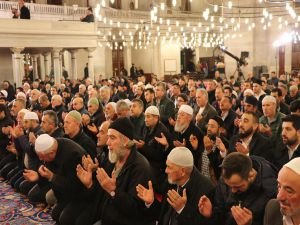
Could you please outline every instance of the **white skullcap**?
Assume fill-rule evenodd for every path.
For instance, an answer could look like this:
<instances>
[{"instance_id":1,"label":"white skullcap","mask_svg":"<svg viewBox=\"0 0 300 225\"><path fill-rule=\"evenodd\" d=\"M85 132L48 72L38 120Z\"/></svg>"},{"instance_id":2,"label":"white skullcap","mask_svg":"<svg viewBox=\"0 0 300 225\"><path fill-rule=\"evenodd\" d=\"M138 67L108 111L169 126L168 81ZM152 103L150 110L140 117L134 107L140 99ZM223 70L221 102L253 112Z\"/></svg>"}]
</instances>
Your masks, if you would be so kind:
<instances>
[{"instance_id":1,"label":"white skullcap","mask_svg":"<svg viewBox=\"0 0 300 225\"><path fill-rule=\"evenodd\" d=\"M145 90L148 89L153 89L154 91L154 86L150 84L148 84L145 86Z\"/></svg>"},{"instance_id":2,"label":"white skullcap","mask_svg":"<svg viewBox=\"0 0 300 225\"><path fill-rule=\"evenodd\" d=\"M110 102L106 104L108 105L106 106L111 105L112 106L115 112L116 112L116 103L114 102Z\"/></svg>"},{"instance_id":3,"label":"white skullcap","mask_svg":"<svg viewBox=\"0 0 300 225\"><path fill-rule=\"evenodd\" d=\"M181 105L181 106L178 111L179 113L181 111L186 113L192 116L193 116L193 110L191 106L187 105Z\"/></svg>"},{"instance_id":4,"label":"white skullcap","mask_svg":"<svg viewBox=\"0 0 300 225\"><path fill-rule=\"evenodd\" d=\"M53 145L55 141L55 139L47 134L43 134L39 136L38 136L35 142L35 149L36 153L44 153L48 151Z\"/></svg>"},{"instance_id":5,"label":"white skullcap","mask_svg":"<svg viewBox=\"0 0 300 225\"><path fill-rule=\"evenodd\" d=\"M1 90L0 92L2 93L5 98L7 98L8 94L9 93L5 90Z\"/></svg>"},{"instance_id":6,"label":"white skullcap","mask_svg":"<svg viewBox=\"0 0 300 225\"><path fill-rule=\"evenodd\" d=\"M27 100L26 95L24 92L19 92L16 97L16 99L20 99L20 98L25 100L26 101Z\"/></svg>"},{"instance_id":7,"label":"white skullcap","mask_svg":"<svg viewBox=\"0 0 300 225\"><path fill-rule=\"evenodd\" d=\"M254 94L253 90L249 89L246 89L244 92L244 96L251 96L249 95L254 96Z\"/></svg>"},{"instance_id":8,"label":"white skullcap","mask_svg":"<svg viewBox=\"0 0 300 225\"><path fill-rule=\"evenodd\" d=\"M300 175L300 157L296 157L298 158L295 158L290 161L283 166L286 167L292 170L299 175Z\"/></svg>"},{"instance_id":9,"label":"white skullcap","mask_svg":"<svg viewBox=\"0 0 300 225\"><path fill-rule=\"evenodd\" d=\"M20 113L24 113L24 116L27 112L31 112L30 111L26 109L22 109L17 113L19 114Z\"/></svg>"},{"instance_id":10,"label":"white skullcap","mask_svg":"<svg viewBox=\"0 0 300 225\"><path fill-rule=\"evenodd\" d=\"M123 101L130 107L132 104L132 102L128 99L124 99Z\"/></svg>"},{"instance_id":11,"label":"white skullcap","mask_svg":"<svg viewBox=\"0 0 300 225\"><path fill-rule=\"evenodd\" d=\"M29 111L27 112L26 112L23 119L26 120L39 120L38 115L34 112Z\"/></svg>"},{"instance_id":12,"label":"white skullcap","mask_svg":"<svg viewBox=\"0 0 300 225\"><path fill-rule=\"evenodd\" d=\"M266 102L270 102L276 104L277 102L275 98L276 97L270 96L272 95L268 95L263 98L262 103Z\"/></svg>"},{"instance_id":13,"label":"white skullcap","mask_svg":"<svg viewBox=\"0 0 300 225\"><path fill-rule=\"evenodd\" d=\"M148 114L157 115L155 116L160 116L160 114L158 108L155 106L149 106L145 111L145 115Z\"/></svg>"},{"instance_id":14,"label":"white skullcap","mask_svg":"<svg viewBox=\"0 0 300 225\"><path fill-rule=\"evenodd\" d=\"M167 160L168 160L174 164L183 167L193 167L194 163L193 156L191 152L188 148L184 147L175 147L169 154L167 158Z\"/></svg>"}]
</instances>

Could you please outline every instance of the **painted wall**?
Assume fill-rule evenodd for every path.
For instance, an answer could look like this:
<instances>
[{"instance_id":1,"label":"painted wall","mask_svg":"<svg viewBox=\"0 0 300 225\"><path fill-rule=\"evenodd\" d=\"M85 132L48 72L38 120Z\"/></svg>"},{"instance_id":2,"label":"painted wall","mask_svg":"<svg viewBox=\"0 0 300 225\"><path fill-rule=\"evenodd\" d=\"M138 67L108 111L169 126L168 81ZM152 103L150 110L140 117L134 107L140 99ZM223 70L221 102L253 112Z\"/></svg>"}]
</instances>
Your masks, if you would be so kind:
<instances>
[{"instance_id":1,"label":"painted wall","mask_svg":"<svg viewBox=\"0 0 300 225\"><path fill-rule=\"evenodd\" d=\"M180 54L181 50L178 46L170 44L165 44L161 43L160 54L161 55L160 62L161 67L160 68L160 73L158 74L160 77L167 74L176 74L180 73ZM169 73L171 72L166 73L165 70L165 60L167 60L168 59L175 59L176 61L176 65L177 71L175 72Z\"/></svg>"},{"instance_id":2,"label":"painted wall","mask_svg":"<svg viewBox=\"0 0 300 225\"><path fill-rule=\"evenodd\" d=\"M12 54L9 50L9 49L0 48L0 63L1 61L0 68L0 82L2 82L4 80L9 80L12 84L13 82L13 75L12 58Z\"/></svg>"},{"instance_id":3,"label":"painted wall","mask_svg":"<svg viewBox=\"0 0 300 225\"><path fill-rule=\"evenodd\" d=\"M153 58L153 50L154 49L150 48L146 50L144 49L137 49L139 50L133 49L132 52L132 63L134 63L136 67L141 67L144 71L146 73L152 73L153 71L153 66L152 62ZM130 68L127 68L128 72Z\"/></svg>"}]
</instances>

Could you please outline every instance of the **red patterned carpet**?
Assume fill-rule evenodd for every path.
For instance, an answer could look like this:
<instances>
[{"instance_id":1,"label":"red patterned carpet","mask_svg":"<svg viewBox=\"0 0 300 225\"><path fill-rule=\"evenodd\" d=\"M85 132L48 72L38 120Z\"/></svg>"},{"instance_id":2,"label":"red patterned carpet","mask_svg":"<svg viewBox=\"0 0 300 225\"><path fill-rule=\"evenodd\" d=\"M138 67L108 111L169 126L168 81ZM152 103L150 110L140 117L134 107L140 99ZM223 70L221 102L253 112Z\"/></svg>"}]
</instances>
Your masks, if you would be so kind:
<instances>
[{"instance_id":1,"label":"red patterned carpet","mask_svg":"<svg viewBox=\"0 0 300 225\"><path fill-rule=\"evenodd\" d=\"M51 218L49 213L49 209L45 209L38 206L33 206L24 195L17 193L12 189L10 185L5 182L0 181L0 225L30 225L34 224L45 225L55 224Z\"/></svg>"}]
</instances>

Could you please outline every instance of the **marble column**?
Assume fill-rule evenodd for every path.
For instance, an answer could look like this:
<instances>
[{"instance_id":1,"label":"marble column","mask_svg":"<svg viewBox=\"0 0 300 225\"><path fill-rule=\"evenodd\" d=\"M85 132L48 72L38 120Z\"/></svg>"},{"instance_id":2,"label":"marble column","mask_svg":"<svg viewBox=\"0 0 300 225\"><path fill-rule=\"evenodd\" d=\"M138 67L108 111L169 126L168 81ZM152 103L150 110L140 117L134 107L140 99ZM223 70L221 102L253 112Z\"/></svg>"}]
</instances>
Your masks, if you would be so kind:
<instances>
[{"instance_id":1,"label":"marble column","mask_svg":"<svg viewBox=\"0 0 300 225\"><path fill-rule=\"evenodd\" d=\"M129 73L128 76L130 76L130 70L132 63L132 48L130 46L126 46L124 49L124 67L128 72Z\"/></svg>"},{"instance_id":2,"label":"marble column","mask_svg":"<svg viewBox=\"0 0 300 225\"><path fill-rule=\"evenodd\" d=\"M13 54L12 53L12 58L13 72L14 82L16 85L16 87L21 87L22 85L22 80L24 76L24 69L23 54L20 53L25 49L23 48L10 48L10 50Z\"/></svg>"},{"instance_id":3,"label":"marble column","mask_svg":"<svg viewBox=\"0 0 300 225\"><path fill-rule=\"evenodd\" d=\"M45 65L44 61L45 59L44 55L40 54L39 57L40 71L40 78L43 82L45 79Z\"/></svg>"},{"instance_id":4,"label":"marble column","mask_svg":"<svg viewBox=\"0 0 300 225\"><path fill-rule=\"evenodd\" d=\"M49 76L51 71L51 53L49 52L44 54L43 53L44 58L45 72L44 74Z\"/></svg>"},{"instance_id":5,"label":"marble column","mask_svg":"<svg viewBox=\"0 0 300 225\"><path fill-rule=\"evenodd\" d=\"M88 53L88 64L89 78L91 79L92 83L93 85L95 81L94 66L94 57L93 53L95 50L95 48L89 48L87 49Z\"/></svg>"},{"instance_id":6,"label":"marble column","mask_svg":"<svg viewBox=\"0 0 300 225\"><path fill-rule=\"evenodd\" d=\"M61 78L63 78L62 73L63 75L63 51L60 51L59 56L59 60L60 70Z\"/></svg>"},{"instance_id":7,"label":"marble column","mask_svg":"<svg viewBox=\"0 0 300 225\"><path fill-rule=\"evenodd\" d=\"M38 55L32 55L32 60L33 74L33 78L34 80L38 78L39 78L38 69L37 61L38 59Z\"/></svg>"},{"instance_id":8,"label":"marble column","mask_svg":"<svg viewBox=\"0 0 300 225\"><path fill-rule=\"evenodd\" d=\"M53 64L54 78L55 84L60 84L61 82L61 74L60 57L60 51L63 49L59 48L53 48L52 52L53 54Z\"/></svg>"},{"instance_id":9,"label":"marble column","mask_svg":"<svg viewBox=\"0 0 300 225\"><path fill-rule=\"evenodd\" d=\"M77 64L77 54L78 50L70 50L71 54L71 70L70 75L72 79L78 79Z\"/></svg>"}]
</instances>

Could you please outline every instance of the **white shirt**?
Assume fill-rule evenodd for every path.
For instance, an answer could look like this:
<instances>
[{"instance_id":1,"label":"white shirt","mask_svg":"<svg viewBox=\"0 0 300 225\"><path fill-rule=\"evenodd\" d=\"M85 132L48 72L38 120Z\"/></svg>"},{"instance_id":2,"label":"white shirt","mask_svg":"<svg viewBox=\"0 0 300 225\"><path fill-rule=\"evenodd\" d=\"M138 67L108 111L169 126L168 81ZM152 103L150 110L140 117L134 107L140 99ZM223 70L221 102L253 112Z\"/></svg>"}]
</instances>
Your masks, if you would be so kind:
<instances>
[{"instance_id":1,"label":"white shirt","mask_svg":"<svg viewBox=\"0 0 300 225\"><path fill-rule=\"evenodd\" d=\"M288 150L289 159L291 159L293 155L293 154L297 149L299 145L299 144L293 149L291 149L290 146L287 146Z\"/></svg>"}]
</instances>

